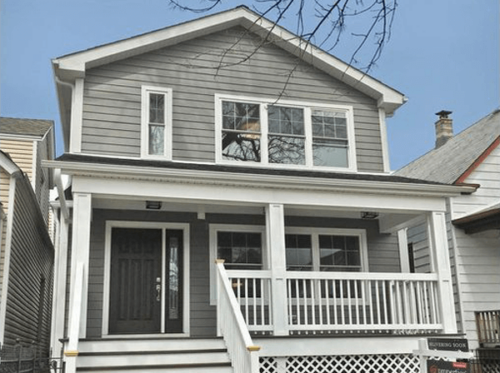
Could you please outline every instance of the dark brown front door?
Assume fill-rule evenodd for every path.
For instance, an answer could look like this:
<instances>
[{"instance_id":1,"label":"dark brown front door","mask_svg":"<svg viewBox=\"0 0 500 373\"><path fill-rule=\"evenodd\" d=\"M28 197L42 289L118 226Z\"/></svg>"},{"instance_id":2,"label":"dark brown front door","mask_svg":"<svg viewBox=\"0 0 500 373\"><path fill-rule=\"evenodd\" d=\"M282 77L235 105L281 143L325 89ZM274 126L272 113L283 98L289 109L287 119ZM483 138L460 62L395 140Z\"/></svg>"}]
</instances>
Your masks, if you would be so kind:
<instances>
[{"instance_id":1,"label":"dark brown front door","mask_svg":"<svg viewBox=\"0 0 500 373\"><path fill-rule=\"evenodd\" d=\"M109 322L109 334L116 334L132 333L136 334L169 333L181 333L183 328L182 276L183 268L183 230L122 228L113 228L111 236L111 250ZM162 240L165 232L165 241ZM162 312L164 316L162 323Z\"/></svg>"},{"instance_id":2,"label":"dark brown front door","mask_svg":"<svg viewBox=\"0 0 500 373\"><path fill-rule=\"evenodd\" d=\"M119 333L159 333L161 329L161 300L158 296L156 288L156 281L161 278L162 248L162 229L147 229L113 228L111 244L111 280L109 316L109 332L114 334Z\"/></svg>"}]
</instances>

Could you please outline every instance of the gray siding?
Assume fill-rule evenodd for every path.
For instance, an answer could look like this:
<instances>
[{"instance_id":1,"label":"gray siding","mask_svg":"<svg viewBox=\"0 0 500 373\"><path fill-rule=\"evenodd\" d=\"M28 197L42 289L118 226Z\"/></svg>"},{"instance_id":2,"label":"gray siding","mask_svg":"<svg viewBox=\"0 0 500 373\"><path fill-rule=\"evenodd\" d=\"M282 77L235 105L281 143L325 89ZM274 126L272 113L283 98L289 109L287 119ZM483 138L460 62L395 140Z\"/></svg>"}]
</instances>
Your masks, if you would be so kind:
<instances>
[{"instance_id":1,"label":"gray siding","mask_svg":"<svg viewBox=\"0 0 500 373\"><path fill-rule=\"evenodd\" d=\"M190 314L191 336L197 337L206 336L215 336L216 330L216 307L210 305L210 271L209 224L228 224L265 225L264 216L207 214L206 220L198 220L195 214L189 213L175 213L132 211L104 210L94 210L91 234L89 294L87 332L87 337L100 337L102 332L102 308L104 272L104 259L105 225L107 220L121 220L171 222L181 222L190 224L190 261L189 265L190 277ZM338 228L361 228L367 231L369 259L369 270L373 272L399 272L399 258L397 242L390 235L379 235L377 222L371 221L336 219L324 219L304 217L287 217L286 226Z\"/></svg>"},{"instance_id":2,"label":"gray siding","mask_svg":"<svg viewBox=\"0 0 500 373\"><path fill-rule=\"evenodd\" d=\"M17 180L13 220L12 241L6 311L4 344L13 346L18 338L25 344L34 341L48 354L50 331L50 314L52 303L52 287L54 250L35 196L28 178L25 176Z\"/></svg>"},{"instance_id":3,"label":"gray siding","mask_svg":"<svg viewBox=\"0 0 500 373\"><path fill-rule=\"evenodd\" d=\"M141 85L148 85L173 88L173 160L215 162L214 117L214 94L225 94L276 99L283 93L283 99L330 104L350 105L354 107L355 129L358 169L362 171L383 171L383 165L378 111L374 100L347 86L273 45L260 45L260 39L253 35L243 33L242 29L233 29L204 37L93 69L87 72L84 88L84 101L82 151L95 154L134 157L140 157ZM249 51L254 51L250 59L241 62L242 57L249 55ZM216 69L222 64L227 66L221 69ZM236 42L236 47L228 48Z\"/></svg>"}]
</instances>

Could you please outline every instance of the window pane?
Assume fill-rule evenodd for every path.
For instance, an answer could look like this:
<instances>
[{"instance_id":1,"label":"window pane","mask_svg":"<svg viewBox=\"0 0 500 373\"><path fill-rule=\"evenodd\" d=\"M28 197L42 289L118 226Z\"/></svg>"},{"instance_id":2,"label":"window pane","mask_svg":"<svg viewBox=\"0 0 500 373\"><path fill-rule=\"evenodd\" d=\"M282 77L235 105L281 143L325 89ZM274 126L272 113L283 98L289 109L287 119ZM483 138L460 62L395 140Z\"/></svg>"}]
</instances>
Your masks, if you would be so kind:
<instances>
[{"instance_id":1,"label":"window pane","mask_svg":"<svg viewBox=\"0 0 500 373\"><path fill-rule=\"evenodd\" d=\"M307 271L312 270L312 254L311 235L302 235L288 234L285 236L286 250L286 261L288 270L303 271Z\"/></svg>"},{"instance_id":2,"label":"window pane","mask_svg":"<svg viewBox=\"0 0 500 373\"><path fill-rule=\"evenodd\" d=\"M260 162L260 105L256 104L236 102L222 101L222 125L223 129L222 136L222 158L226 160L247 161Z\"/></svg>"},{"instance_id":3,"label":"window pane","mask_svg":"<svg viewBox=\"0 0 500 373\"><path fill-rule=\"evenodd\" d=\"M320 270L353 271L361 271L361 262L359 246L359 237L355 236L325 235L319 235L320 266Z\"/></svg>"},{"instance_id":4,"label":"window pane","mask_svg":"<svg viewBox=\"0 0 500 373\"><path fill-rule=\"evenodd\" d=\"M313 139L313 163L315 166L334 167L348 167L348 153L347 144L339 144L334 141L330 142L327 140L323 140L319 142L315 139Z\"/></svg>"},{"instance_id":5,"label":"window pane","mask_svg":"<svg viewBox=\"0 0 500 373\"><path fill-rule=\"evenodd\" d=\"M164 155L164 146L165 136L164 132L165 128L163 125L149 125L149 155Z\"/></svg>"},{"instance_id":6,"label":"window pane","mask_svg":"<svg viewBox=\"0 0 500 373\"><path fill-rule=\"evenodd\" d=\"M231 268L248 269L260 269L262 266L262 254L261 233L235 232L218 232L217 237L217 257L225 260L226 268L231 269Z\"/></svg>"},{"instance_id":7,"label":"window pane","mask_svg":"<svg viewBox=\"0 0 500 373\"><path fill-rule=\"evenodd\" d=\"M301 137L282 136L270 135L268 142L269 163L290 164L298 164L302 165L305 164L305 139Z\"/></svg>"},{"instance_id":8,"label":"window pane","mask_svg":"<svg viewBox=\"0 0 500 373\"><path fill-rule=\"evenodd\" d=\"M149 123L165 124L165 94L158 94L150 93L149 98Z\"/></svg>"},{"instance_id":9,"label":"window pane","mask_svg":"<svg viewBox=\"0 0 500 373\"><path fill-rule=\"evenodd\" d=\"M233 132L227 132L223 131L222 136L222 157L224 160L245 161L260 162L261 158L261 148L260 135L255 135Z\"/></svg>"},{"instance_id":10,"label":"window pane","mask_svg":"<svg viewBox=\"0 0 500 373\"><path fill-rule=\"evenodd\" d=\"M304 135L304 118L303 109L299 108L292 108L273 105L268 107L268 112L269 132L278 134Z\"/></svg>"}]
</instances>

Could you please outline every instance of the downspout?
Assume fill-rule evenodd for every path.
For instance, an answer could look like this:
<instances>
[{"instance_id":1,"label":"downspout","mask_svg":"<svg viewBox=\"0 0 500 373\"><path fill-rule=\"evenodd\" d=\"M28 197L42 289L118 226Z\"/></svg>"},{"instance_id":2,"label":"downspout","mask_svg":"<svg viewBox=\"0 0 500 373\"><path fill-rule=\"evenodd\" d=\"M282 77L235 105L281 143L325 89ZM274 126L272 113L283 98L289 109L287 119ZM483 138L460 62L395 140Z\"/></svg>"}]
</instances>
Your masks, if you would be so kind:
<instances>
[{"instance_id":1,"label":"downspout","mask_svg":"<svg viewBox=\"0 0 500 373\"><path fill-rule=\"evenodd\" d=\"M2 292L0 298L0 342L3 346L4 342L5 324L7 299L9 282L10 262L12 239L12 234L15 206L15 197L17 181L19 179L23 176L21 171L16 171L10 175L9 196L8 209L6 234L5 241L4 264L3 273Z\"/></svg>"}]
</instances>

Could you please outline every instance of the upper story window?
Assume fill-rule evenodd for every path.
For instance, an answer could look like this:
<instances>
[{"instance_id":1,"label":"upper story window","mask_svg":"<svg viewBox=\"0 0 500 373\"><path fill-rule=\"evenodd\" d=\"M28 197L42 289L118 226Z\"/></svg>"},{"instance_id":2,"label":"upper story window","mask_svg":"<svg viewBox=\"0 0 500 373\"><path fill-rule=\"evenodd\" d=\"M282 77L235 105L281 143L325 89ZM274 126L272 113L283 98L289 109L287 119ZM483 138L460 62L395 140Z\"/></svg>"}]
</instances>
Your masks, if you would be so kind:
<instances>
[{"instance_id":1,"label":"upper story window","mask_svg":"<svg viewBox=\"0 0 500 373\"><path fill-rule=\"evenodd\" d=\"M255 99L217 95L216 100L216 142L217 162L222 163L242 162L251 165L257 164L280 167L323 168L356 171L356 166L352 107L342 106L307 104L289 101L284 101L279 103L259 101Z\"/></svg>"},{"instance_id":2,"label":"upper story window","mask_svg":"<svg viewBox=\"0 0 500 373\"><path fill-rule=\"evenodd\" d=\"M172 137L172 90L168 88L143 86L141 98L142 99L141 112L141 155L145 158L154 158L171 159Z\"/></svg>"}]
</instances>

